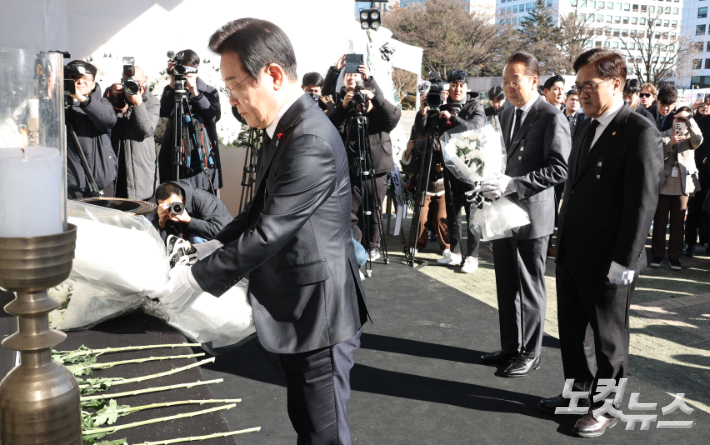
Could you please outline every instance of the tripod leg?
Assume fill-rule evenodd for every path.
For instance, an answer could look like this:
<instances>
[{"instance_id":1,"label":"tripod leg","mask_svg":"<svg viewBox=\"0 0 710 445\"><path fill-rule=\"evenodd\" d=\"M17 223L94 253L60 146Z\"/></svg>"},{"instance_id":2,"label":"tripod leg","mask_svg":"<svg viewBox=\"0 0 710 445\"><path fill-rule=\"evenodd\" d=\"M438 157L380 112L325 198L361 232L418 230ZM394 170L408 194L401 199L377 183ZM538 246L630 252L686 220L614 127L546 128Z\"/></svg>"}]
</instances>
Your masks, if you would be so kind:
<instances>
[{"instance_id":1,"label":"tripod leg","mask_svg":"<svg viewBox=\"0 0 710 445\"><path fill-rule=\"evenodd\" d=\"M377 215L372 218L378 226L378 229L382 254L384 263L389 264L388 252L387 247L384 229L384 223L382 213L382 204L379 191L377 187L377 179L375 175L374 165L372 161L371 150L369 142L369 135L367 126L364 126L365 146L365 153L366 159L369 169L369 178L372 184L372 193L374 197L372 204Z\"/></svg>"}]
</instances>

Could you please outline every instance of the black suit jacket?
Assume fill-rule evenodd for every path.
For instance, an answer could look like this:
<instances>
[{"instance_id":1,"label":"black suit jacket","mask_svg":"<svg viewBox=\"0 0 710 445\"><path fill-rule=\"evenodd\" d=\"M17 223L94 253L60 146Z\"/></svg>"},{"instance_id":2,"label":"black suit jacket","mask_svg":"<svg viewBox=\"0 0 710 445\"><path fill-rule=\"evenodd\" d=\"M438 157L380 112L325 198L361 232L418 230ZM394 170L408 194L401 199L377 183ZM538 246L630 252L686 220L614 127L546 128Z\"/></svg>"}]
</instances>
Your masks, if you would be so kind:
<instances>
[{"instance_id":1,"label":"black suit jacket","mask_svg":"<svg viewBox=\"0 0 710 445\"><path fill-rule=\"evenodd\" d=\"M569 123L570 129L570 133L572 141L574 141L576 129L586 120L590 118L582 112L578 111L572 120L565 112L565 118L567 118Z\"/></svg>"},{"instance_id":2,"label":"black suit jacket","mask_svg":"<svg viewBox=\"0 0 710 445\"><path fill-rule=\"evenodd\" d=\"M587 156L583 165L578 165L581 146L592 119L581 124L570 155L569 170L558 227L558 262L565 261L569 267L599 277L606 277L612 260L628 268L638 268L653 217L656 210L664 163L661 136L654 124L625 105L605 129Z\"/></svg>"},{"instance_id":3,"label":"black suit jacket","mask_svg":"<svg viewBox=\"0 0 710 445\"><path fill-rule=\"evenodd\" d=\"M499 114L507 153L507 161L505 175L512 177L516 192L507 196L528 212L531 223L518 229L514 235L515 239L536 239L553 233L555 224L555 211L554 186L564 182L567 177L567 160L569 156L571 142L569 124L560 110L547 102L541 95L526 115L514 140L510 140L511 131L516 107L511 107Z\"/></svg>"},{"instance_id":4,"label":"black suit jacket","mask_svg":"<svg viewBox=\"0 0 710 445\"><path fill-rule=\"evenodd\" d=\"M304 95L288 109L279 122L271 142L261 160L254 198L247 208L215 237L226 245L222 248L193 266L193 276L203 289L216 296L220 296L243 276L249 274L249 293L258 337L265 349L277 353L300 353L335 345L353 337L367 319L367 309L350 233L351 194L346 153L340 136L327 117L308 95Z\"/></svg>"}]
</instances>

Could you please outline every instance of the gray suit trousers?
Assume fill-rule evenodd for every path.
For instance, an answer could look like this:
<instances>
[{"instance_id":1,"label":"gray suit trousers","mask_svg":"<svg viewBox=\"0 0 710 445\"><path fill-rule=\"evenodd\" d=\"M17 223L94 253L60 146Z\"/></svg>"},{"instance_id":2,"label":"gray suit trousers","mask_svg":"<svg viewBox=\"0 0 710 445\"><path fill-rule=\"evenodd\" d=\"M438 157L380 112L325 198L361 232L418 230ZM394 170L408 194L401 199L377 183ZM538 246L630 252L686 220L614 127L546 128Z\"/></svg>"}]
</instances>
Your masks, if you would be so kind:
<instances>
[{"instance_id":1,"label":"gray suit trousers","mask_svg":"<svg viewBox=\"0 0 710 445\"><path fill-rule=\"evenodd\" d=\"M540 356L546 308L546 289L544 277L548 243L548 235L537 239L523 240L509 238L492 241L494 256L499 314L501 342L501 348L506 351L517 350L523 357L532 358Z\"/></svg>"}]
</instances>

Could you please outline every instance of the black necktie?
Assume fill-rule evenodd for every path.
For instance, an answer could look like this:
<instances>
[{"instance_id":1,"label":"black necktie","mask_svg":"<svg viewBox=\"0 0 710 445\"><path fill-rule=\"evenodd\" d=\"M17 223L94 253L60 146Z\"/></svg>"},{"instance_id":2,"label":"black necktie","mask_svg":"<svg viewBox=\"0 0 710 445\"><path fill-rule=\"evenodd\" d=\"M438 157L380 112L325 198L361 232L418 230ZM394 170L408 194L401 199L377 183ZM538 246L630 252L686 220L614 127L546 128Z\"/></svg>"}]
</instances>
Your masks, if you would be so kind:
<instances>
[{"instance_id":1,"label":"black necktie","mask_svg":"<svg viewBox=\"0 0 710 445\"><path fill-rule=\"evenodd\" d=\"M595 138L596 130L600 122L596 119L591 121L590 125L587 130L584 137L580 151L579 155L578 166L577 164L578 169L582 167L590 150L591 150L592 142Z\"/></svg>"},{"instance_id":2,"label":"black necktie","mask_svg":"<svg viewBox=\"0 0 710 445\"><path fill-rule=\"evenodd\" d=\"M511 139L511 145L514 140L520 128L523 111L522 109L516 109L516 113L514 126L513 133Z\"/></svg>"}]
</instances>

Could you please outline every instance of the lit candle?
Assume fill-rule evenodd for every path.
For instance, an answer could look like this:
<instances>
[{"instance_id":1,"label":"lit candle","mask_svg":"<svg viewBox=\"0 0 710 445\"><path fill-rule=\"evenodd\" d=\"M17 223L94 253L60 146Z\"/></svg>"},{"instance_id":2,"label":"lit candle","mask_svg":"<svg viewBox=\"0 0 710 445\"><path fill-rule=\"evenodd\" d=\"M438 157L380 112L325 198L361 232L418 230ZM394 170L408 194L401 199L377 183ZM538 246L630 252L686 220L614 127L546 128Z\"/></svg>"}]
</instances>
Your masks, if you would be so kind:
<instances>
[{"instance_id":1,"label":"lit candle","mask_svg":"<svg viewBox=\"0 0 710 445\"><path fill-rule=\"evenodd\" d=\"M62 176L64 164L58 149L45 147L30 147L25 149L0 149L0 237L27 237L51 235L63 232L63 221Z\"/></svg>"}]
</instances>

